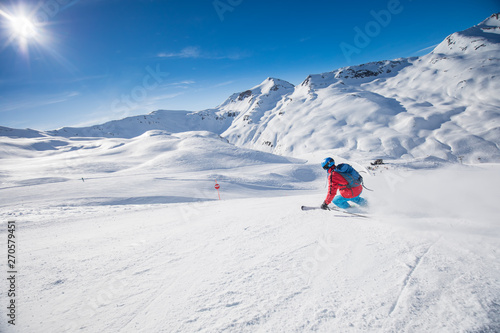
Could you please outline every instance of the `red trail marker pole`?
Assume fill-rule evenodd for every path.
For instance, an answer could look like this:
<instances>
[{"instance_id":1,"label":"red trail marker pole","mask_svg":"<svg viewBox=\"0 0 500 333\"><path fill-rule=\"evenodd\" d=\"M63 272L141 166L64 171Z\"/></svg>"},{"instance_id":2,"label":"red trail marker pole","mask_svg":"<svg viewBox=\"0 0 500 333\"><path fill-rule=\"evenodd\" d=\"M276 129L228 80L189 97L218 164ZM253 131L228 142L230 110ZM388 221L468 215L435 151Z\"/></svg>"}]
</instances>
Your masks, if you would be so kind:
<instances>
[{"instance_id":1,"label":"red trail marker pole","mask_svg":"<svg viewBox=\"0 0 500 333\"><path fill-rule=\"evenodd\" d=\"M220 187L220 186L217 182L217 180L215 180L215 189L216 189L218 194L219 200L221 200L219 191Z\"/></svg>"}]
</instances>

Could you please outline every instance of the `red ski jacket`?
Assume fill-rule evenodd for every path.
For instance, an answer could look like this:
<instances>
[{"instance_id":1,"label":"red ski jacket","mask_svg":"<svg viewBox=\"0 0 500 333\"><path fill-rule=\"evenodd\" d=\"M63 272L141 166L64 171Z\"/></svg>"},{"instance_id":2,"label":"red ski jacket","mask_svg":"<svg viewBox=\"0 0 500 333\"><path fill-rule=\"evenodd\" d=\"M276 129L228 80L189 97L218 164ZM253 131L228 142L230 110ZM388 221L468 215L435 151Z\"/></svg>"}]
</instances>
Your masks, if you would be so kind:
<instances>
[{"instance_id":1,"label":"red ski jacket","mask_svg":"<svg viewBox=\"0 0 500 333\"><path fill-rule=\"evenodd\" d=\"M325 202L327 205L331 203L337 192L338 189L341 196L345 198L352 198L356 197L360 195L362 191L362 185L357 186L349 189L345 187L348 185L347 180L340 174L334 171L334 166L328 170L328 193Z\"/></svg>"}]
</instances>

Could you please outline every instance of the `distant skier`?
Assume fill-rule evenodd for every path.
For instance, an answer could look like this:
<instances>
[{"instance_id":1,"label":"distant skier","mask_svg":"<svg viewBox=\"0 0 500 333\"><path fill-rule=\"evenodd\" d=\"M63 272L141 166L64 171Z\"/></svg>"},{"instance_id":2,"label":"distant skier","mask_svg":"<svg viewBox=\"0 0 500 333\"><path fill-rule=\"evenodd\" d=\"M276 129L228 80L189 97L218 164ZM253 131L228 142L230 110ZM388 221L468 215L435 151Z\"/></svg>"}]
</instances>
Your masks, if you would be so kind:
<instances>
[{"instance_id":1,"label":"distant skier","mask_svg":"<svg viewBox=\"0 0 500 333\"><path fill-rule=\"evenodd\" d=\"M329 157L322 162L322 168L328 172L328 193L326 198L321 206L321 209L328 210L328 205L332 202L340 208L345 209L351 207L349 201L353 202L361 206L365 206L368 202L363 198L360 195L363 189L363 181L361 176L349 164L339 164L337 167L333 158ZM339 189L339 195L336 195Z\"/></svg>"}]
</instances>

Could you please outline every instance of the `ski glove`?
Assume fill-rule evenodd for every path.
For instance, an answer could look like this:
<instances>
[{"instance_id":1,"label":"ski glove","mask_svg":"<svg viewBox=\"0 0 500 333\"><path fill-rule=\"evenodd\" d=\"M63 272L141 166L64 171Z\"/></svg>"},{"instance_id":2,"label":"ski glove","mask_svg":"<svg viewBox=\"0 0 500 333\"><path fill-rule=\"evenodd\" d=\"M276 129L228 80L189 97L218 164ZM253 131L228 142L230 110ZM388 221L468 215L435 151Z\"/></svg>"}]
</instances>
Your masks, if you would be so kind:
<instances>
[{"instance_id":1,"label":"ski glove","mask_svg":"<svg viewBox=\"0 0 500 333\"><path fill-rule=\"evenodd\" d=\"M328 206L324 201L322 205L321 204L321 209L326 210L330 210Z\"/></svg>"}]
</instances>

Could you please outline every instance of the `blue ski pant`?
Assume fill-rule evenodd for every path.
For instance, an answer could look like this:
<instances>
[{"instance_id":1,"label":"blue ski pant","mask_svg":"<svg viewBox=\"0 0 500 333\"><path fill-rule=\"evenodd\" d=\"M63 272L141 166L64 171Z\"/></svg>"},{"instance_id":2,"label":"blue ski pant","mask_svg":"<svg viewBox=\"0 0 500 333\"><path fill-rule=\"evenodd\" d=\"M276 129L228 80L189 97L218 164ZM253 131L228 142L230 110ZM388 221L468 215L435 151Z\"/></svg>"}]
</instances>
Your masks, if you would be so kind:
<instances>
[{"instance_id":1,"label":"blue ski pant","mask_svg":"<svg viewBox=\"0 0 500 333\"><path fill-rule=\"evenodd\" d=\"M350 206L348 202L350 201L355 203L361 206L366 206L367 204L367 200L359 196L352 198L345 198L340 195L336 195L333 200L332 203L336 205L338 207L344 209L349 208Z\"/></svg>"}]
</instances>

